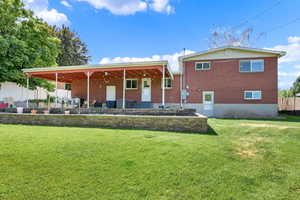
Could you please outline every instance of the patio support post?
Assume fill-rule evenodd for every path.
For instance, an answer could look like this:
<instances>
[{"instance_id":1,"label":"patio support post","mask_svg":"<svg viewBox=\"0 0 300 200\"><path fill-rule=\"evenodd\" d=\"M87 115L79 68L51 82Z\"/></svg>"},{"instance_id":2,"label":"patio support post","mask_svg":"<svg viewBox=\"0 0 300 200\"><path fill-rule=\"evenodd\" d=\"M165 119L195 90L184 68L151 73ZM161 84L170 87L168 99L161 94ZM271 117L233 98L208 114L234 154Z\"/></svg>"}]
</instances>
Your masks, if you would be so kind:
<instances>
[{"instance_id":1,"label":"patio support post","mask_svg":"<svg viewBox=\"0 0 300 200\"><path fill-rule=\"evenodd\" d=\"M165 103L165 66L163 66L163 71L162 86L162 105L164 109Z\"/></svg>"},{"instance_id":2,"label":"patio support post","mask_svg":"<svg viewBox=\"0 0 300 200\"><path fill-rule=\"evenodd\" d=\"M90 105L89 101L90 103L90 72L87 72L87 108L89 108L89 103Z\"/></svg>"},{"instance_id":3,"label":"patio support post","mask_svg":"<svg viewBox=\"0 0 300 200\"><path fill-rule=\"evenodd\" d=\"M58 74L56 71L55 76L55 98L56 96L55 101L55 106L57 109L58 105Z\"/></svg>"},{"instance_id":4,"label":"patio support post","mask_svg":"<svg viewBox=\"0 0 300 200\"><path fill-rule=\"evenodd\" d=\"M27 74L27 80L26 78L27 84L27 93L26 97L27 95L26 100L26 107L29 108L29 92L30 94L29 87L29 77Z\"/></svg>"},{"instance_id":5,"label":"patio support post","mask_svg":"<svg viewBox=\"0 0 300 200\"><path fill-rule=\"evenodd\" d=\"M125 105L126 101L125 100L126 96L125 92L126 94L126 71L124 68L123 73L123 99L121 100L123 100L122 104L122 108L125 109Z\"/></svg>"}]
</instances>

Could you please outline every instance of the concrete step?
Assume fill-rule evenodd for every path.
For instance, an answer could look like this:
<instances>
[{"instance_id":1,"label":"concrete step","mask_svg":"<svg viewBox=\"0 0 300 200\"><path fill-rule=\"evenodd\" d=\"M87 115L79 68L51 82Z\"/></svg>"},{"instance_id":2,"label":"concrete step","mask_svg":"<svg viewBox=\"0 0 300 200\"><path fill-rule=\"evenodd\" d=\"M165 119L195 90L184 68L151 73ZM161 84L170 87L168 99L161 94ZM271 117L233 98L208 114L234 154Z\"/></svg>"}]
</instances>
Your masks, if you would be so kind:
<instances>
[{"instance_id":1,"label":"concrete step","mask_svg":"<svg viewBox=\"0 0 300 200\"><path fill-rule=\"evenodd\" d=\"M134 108L153 108L153 104L150 102L141 102L136 104L135 103Z\"/></svg>"}]
</instances>

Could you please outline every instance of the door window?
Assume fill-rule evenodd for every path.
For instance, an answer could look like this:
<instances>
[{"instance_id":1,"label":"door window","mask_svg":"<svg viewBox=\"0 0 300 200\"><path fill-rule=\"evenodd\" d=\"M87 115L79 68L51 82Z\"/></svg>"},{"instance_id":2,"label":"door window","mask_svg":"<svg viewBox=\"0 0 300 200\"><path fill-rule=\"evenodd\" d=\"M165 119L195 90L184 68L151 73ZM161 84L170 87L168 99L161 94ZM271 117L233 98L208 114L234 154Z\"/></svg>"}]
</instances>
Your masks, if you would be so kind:
<instances>
[{"instance_id":1,"label":"door window","mask_svg":"<svg viewBox=\"0 0 300 200\"><path fill-rule=\"evenodd\" d=\"M144 88L149 88L150 86L149 81L148 80L144 80Z\"/></svg>"},{"instance_id":2,"label":"door window","mask_svg":"<svg viewBox=\"0 0 300 200\"><path fill-rule=\"evenodd\" d=\"M212 100L212 94L208 93L206 93L204 98L205 98L206 103L207 102L211 102Z\"/></svg>"},{"instance_id":3,"label":"door window","mask_svg":"<svg viewBox=\"0 0 300 200\"><path fill-rule=\"evenodd\" d=\"M215 94L212 92L203 92L203 103L208 104L213 104L214 99L213 95Z\"/></svg>"}]
</instances>

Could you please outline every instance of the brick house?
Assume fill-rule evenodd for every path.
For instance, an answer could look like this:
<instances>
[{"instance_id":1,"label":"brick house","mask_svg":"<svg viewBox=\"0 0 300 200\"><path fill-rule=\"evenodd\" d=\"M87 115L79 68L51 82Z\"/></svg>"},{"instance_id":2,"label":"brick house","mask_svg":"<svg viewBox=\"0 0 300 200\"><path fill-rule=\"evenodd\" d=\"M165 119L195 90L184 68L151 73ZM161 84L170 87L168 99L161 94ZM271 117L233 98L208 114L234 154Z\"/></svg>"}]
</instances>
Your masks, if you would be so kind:
<instances>
[{"instance_id":1,"label":"brick house","mask_svg":"<svg viewBox=\"0 0 300 200\"><path fill-rule=\"evenodd\" d=\"M98 65L54 67L27 69L23 71L29 76L27 77L36 77L63 82L71 83L72 87L72 97L79 97L87 100L87 107L91 106L91 102L94 101L105 103L111 107L130 108L193 108L205 115L219 117L230 117L277 116L278 68L278 58L285 55L285 52L261 49L227 46L226 47L211 49L202 52L179 57L178 62L179 66L179 70L175 71L168 61L155 61Z\"/></svg>"}]
</instances>

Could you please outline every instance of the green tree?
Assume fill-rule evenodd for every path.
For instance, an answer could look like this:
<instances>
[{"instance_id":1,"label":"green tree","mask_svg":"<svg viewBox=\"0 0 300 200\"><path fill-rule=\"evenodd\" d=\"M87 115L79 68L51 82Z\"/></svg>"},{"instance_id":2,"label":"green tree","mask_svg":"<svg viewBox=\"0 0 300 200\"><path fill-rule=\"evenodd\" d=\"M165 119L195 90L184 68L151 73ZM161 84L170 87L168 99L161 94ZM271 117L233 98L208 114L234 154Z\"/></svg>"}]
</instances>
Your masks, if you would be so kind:
<instances>
[{"instance_id":1,"label":"green tree","mask_svg":"<svg viewBox=\"0 0 300 200\"><path fill-rule=\"evenodd\" d=\"M279 97L285 98L292 97L294 96L293 91L292 89L286 89L284 90L280 90L279 93Z\"/></svg>"},{"instance_id":2,"label":"green tree","mask_svg":"<svg viewBox=\"0 0 300 200\"><path fill-rule=\"evenodd\" d=\"M296 94L300 93L300 75L295 81L293 84L292 91L294 96L296 96Z\"/></svg>"},{"instance_id":3,"label":"green tree","mask_svg":"<svg viewBox=\"0 0 300 200\"><path fill-rule=\"evenodd\" d=\"M53 31L54 31L56 37L58 37L61 41L61 45L60 52L58 56L56 61L59 66L81 65L87 64L90 58L89 54L88 56L88 51L87 46L80 38L77 33L71 31L69 27L62 25L62 27L53 27Z\"/></svg>"},{"instance_id":4,"label":"green tree","mask_svg":"<svg viewBox=\"0 0 300 200\"><path fill-rule=\"evenodd\" d=\"M54 36L50 27L40 19L34 17L33 12L24 8L24 3L20 0L0 0L0 84L6 81L14 82L22 86L26 86L26 77L21 69L56 65L56 58L59 52L59 47L60 43L59 39ZM42 79L32 78L30 81L30 88L34 89L38 86L49 90L53 89L53 85Z\"/></svg>"}]
</instances>

